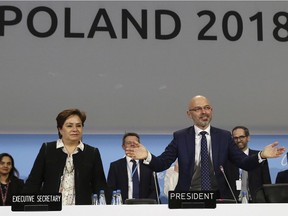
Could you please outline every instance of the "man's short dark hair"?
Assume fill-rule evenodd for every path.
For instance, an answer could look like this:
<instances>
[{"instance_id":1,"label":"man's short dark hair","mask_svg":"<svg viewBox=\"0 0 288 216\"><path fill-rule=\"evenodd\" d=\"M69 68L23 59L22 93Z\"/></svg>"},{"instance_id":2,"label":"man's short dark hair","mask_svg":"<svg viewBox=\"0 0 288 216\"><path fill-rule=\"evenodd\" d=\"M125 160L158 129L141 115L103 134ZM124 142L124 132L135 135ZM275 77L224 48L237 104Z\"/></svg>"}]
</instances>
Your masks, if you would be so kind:
<instances>
[{"instance_id":1,"label":"man's short dark hair","mask_svg":"<svg viewBox=\"0 0 288 216\"><path fill-rule=\"evenodd\" d=\"M140 137L137 133L133 132L128 132L126 133L125 133L122 139L122 145L126 144L125 143L125 140L127 136L133 136L137 137L139 142L140 142Z\"/></svg>"},{"instance_id":2,"label":"man's short dark hair","mask_svg":"<svg viewBox=\"0 0 288 216\"><path fill-rule=\"evenodd\" d=\"M232 131L232 136L233 134L233 132L238 129L240 129L244 130L245 136L250 136L249 129L247 127L243 126L238 126L234 127Z\"/></svg>"}]
</instances>

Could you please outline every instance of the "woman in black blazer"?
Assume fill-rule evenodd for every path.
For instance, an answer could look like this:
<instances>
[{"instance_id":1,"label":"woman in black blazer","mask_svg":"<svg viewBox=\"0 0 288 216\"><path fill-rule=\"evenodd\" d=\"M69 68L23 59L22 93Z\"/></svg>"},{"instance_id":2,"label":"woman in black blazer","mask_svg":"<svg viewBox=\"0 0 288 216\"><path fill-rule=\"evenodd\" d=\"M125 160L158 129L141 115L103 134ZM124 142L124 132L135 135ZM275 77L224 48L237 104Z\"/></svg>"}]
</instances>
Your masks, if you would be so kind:
<instances>
[{"instance_id":1,"label":"woman in black blazer","mask_svg":"<svg viewBox=\"0 0 288 216\"><path fill-rule=\"evenodd\" d=\"M9 154L7 153L3 153L1 154L0 155L0 206L11 206L12 202L12 195L17 194L21 192L23 188L24 182L22 179L19 179L19 173L17 169L15 168L14 161L13 157Z\"/></svg>"},{"instance_id":2,"label":"woman in black blazer","mask_svg":"<svg viewBox=\"0 0 288 216\"><path fill-rule=\"evenodd\" d=\"M30 174L25 184L23 193L31 193L35 194L40 193L47 194L62 193L62 205L88 205L92 203L91 199L92 193L97 193L102 189L108 193L106 179L100 154L98 149L86 144L82 143L82 132L85 120L86 120L86 114L77 109L67 109L58 114L57 119L56 117L59 139L56 141L43 144L37 156Z\"/></svg>"}]
</instances>

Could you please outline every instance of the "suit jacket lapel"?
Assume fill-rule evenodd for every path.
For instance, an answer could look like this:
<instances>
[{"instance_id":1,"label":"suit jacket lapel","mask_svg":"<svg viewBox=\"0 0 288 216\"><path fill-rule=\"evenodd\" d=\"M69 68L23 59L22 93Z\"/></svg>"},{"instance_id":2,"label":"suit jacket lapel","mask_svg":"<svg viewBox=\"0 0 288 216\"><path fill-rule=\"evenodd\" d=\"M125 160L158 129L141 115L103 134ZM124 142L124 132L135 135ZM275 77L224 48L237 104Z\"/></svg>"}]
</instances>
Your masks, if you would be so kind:
<instances>
[{"instance_id":1,"label":"suit jacket lapel","mask_svg":"<svg viewBox=\"0 0 288 216\"><path fill-rule=\"evenodd\" d=\"M210 132L211 140L212 156L212 161L213 159L212 165L214 165L214 169L214 170L218 168L215 167L216 165L217 167L221 165L223 166L223 164L219 164L219 157L221 154L220 149L221 141L221 137L219 135L211 125Z\"/></svg>"},{"instance_id":2,"label":"suit jacket lapel","mask_svg":"<svg viewBox=\"0 0 288 216\"><path fill-rule=\"evenodd\" d=\"M192 179L193 172L194 174L195 160L195 131L194 126L190 128L186 136L186 146L185 146L187 150L189 161L190 159L189 164L191 164L190 173Z\"/></svg>"},{"instance_id":3,"label":"suit jacket lapel","mask_svg":"<svg viewBox=\"0 0 288 216\"><path fill-rule=\"evenodd\" d=\"M121 164L120 169L122 174L123 172L123 178L120 179L123 179L123 182L127 182L128 183L123 185L125 185L125 191L127 191L127 196L128 194L128 186L129 182L127 170L127 161L125 156L121 161Z\"/></svg>"},{"instance_id":4,"label":"suit jacket lapel","mask_svg":"<svg viewBox=\"0 0 288 216\"><path fill-rule=\"evenodd\" d=\"M143 165L143 160L139 160L140 176L140 180L139 178L140 184L139 189L139 193L140 199L144 193L145 195L145 192L141 190L144 190L145 188L148 189L146 185L148 185L151 183L149 182L145 182L145 179L144 181L142 180L147 178L143 177L146 175L147 177L147 173L146 171L148 170L144 169L147 167L143 167L146 165Z\"/></svg>"},{"instance_id":5,"label":"suit jacket lapel","mask_svg":"<svg viewBox=\"0 0 288 216\"><path fill-rule=\"evenodd\" d=\"M145 170L143 167L143 161L141 160L139 160L139 167L141 171L140 170L140 183L142 186L142 182L141 179L143 179L143 177Z\"/></svg>"}]
</instances>

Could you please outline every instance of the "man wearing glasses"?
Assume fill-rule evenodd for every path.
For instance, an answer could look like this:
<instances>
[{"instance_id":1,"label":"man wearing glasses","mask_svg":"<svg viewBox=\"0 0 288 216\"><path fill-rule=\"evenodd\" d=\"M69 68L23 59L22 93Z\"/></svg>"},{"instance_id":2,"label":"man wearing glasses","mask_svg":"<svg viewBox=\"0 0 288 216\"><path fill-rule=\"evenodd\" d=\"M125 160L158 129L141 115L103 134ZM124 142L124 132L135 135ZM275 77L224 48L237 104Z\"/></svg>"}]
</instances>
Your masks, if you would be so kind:
<instances>
[{"instance_id":1,"label":"man wearing glasses","mask_svg":"<svg viewBox=\"0 0 288 216\"><path fill-rule=\"evenodd\" d=\"M240 192L246 191L248 195L249 202L255 202L256 196L257 191L261 188L263 184L271 184L271 180L268 162L268 160L266 160L261 163L261 165L255 169L248 171L246 175L244 174L246 171L241 169L229 162L228 161L226 169L228 179L235 194L239 201L242 199L242 194L244 194ZM251 156L252 155L256 155L260 152L257 150L253 150L249 148L248 143L250 140L250 134L248 128L241 126L235 126L232 131L232 136L236 145L247 155ZM246 188L243 187L243 181L246 181Z\"/></svg>"},{"instance_id":2,"label":"man wearing glasses","mask_svg":"<svg viewBox=\"0 0 288 216\"><path fill-rule=\"evenodd\" d=\"M174 132L172 140L163 153L158 157L149 152L142 144L136 141L134 146L125 149L127 155L135 159L144 159L144 162L150 166L154 171L159 172L168 169L174 161L178 158L179 168L179 178L175 190L176 192L183 191L212 191L220 192L218 198L231 198L231 193L225 180L223 167L229 159L238 166L246 170L251 170L260 166L263 161L267 158L276 158L282 155L285 151L285 147L277 147L278 141L268 145L256 155L250 156L245 155L235 144L229 131L214 127L210 125L212 119L213 107L206 97L199 95L192 98L188 103L187 116L193 121L193 125L187 128Z\"/></svg>"}]
</instances>

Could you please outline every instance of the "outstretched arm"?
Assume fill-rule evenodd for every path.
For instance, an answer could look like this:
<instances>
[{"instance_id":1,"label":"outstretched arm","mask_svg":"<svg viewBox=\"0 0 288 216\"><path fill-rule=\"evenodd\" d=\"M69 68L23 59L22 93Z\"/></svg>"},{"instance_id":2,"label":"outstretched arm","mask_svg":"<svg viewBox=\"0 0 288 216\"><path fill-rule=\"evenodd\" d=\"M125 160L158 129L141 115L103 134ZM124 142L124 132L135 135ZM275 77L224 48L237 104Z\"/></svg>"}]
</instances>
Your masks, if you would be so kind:
<instances>
[{"instance_id":1,"label":"outstretched arm","mask_svg":"<svg viewBox=\"0 0 288 216\"><path fill-rule=\"evenodd\" d=\"M275 147L279 144L277 141L273 143L266 146L265 147L260 153L261 158L265 159L268 158L276 158L281 156L285 151L286 150L285 147Z\"/></svg>"}]
</instances>

